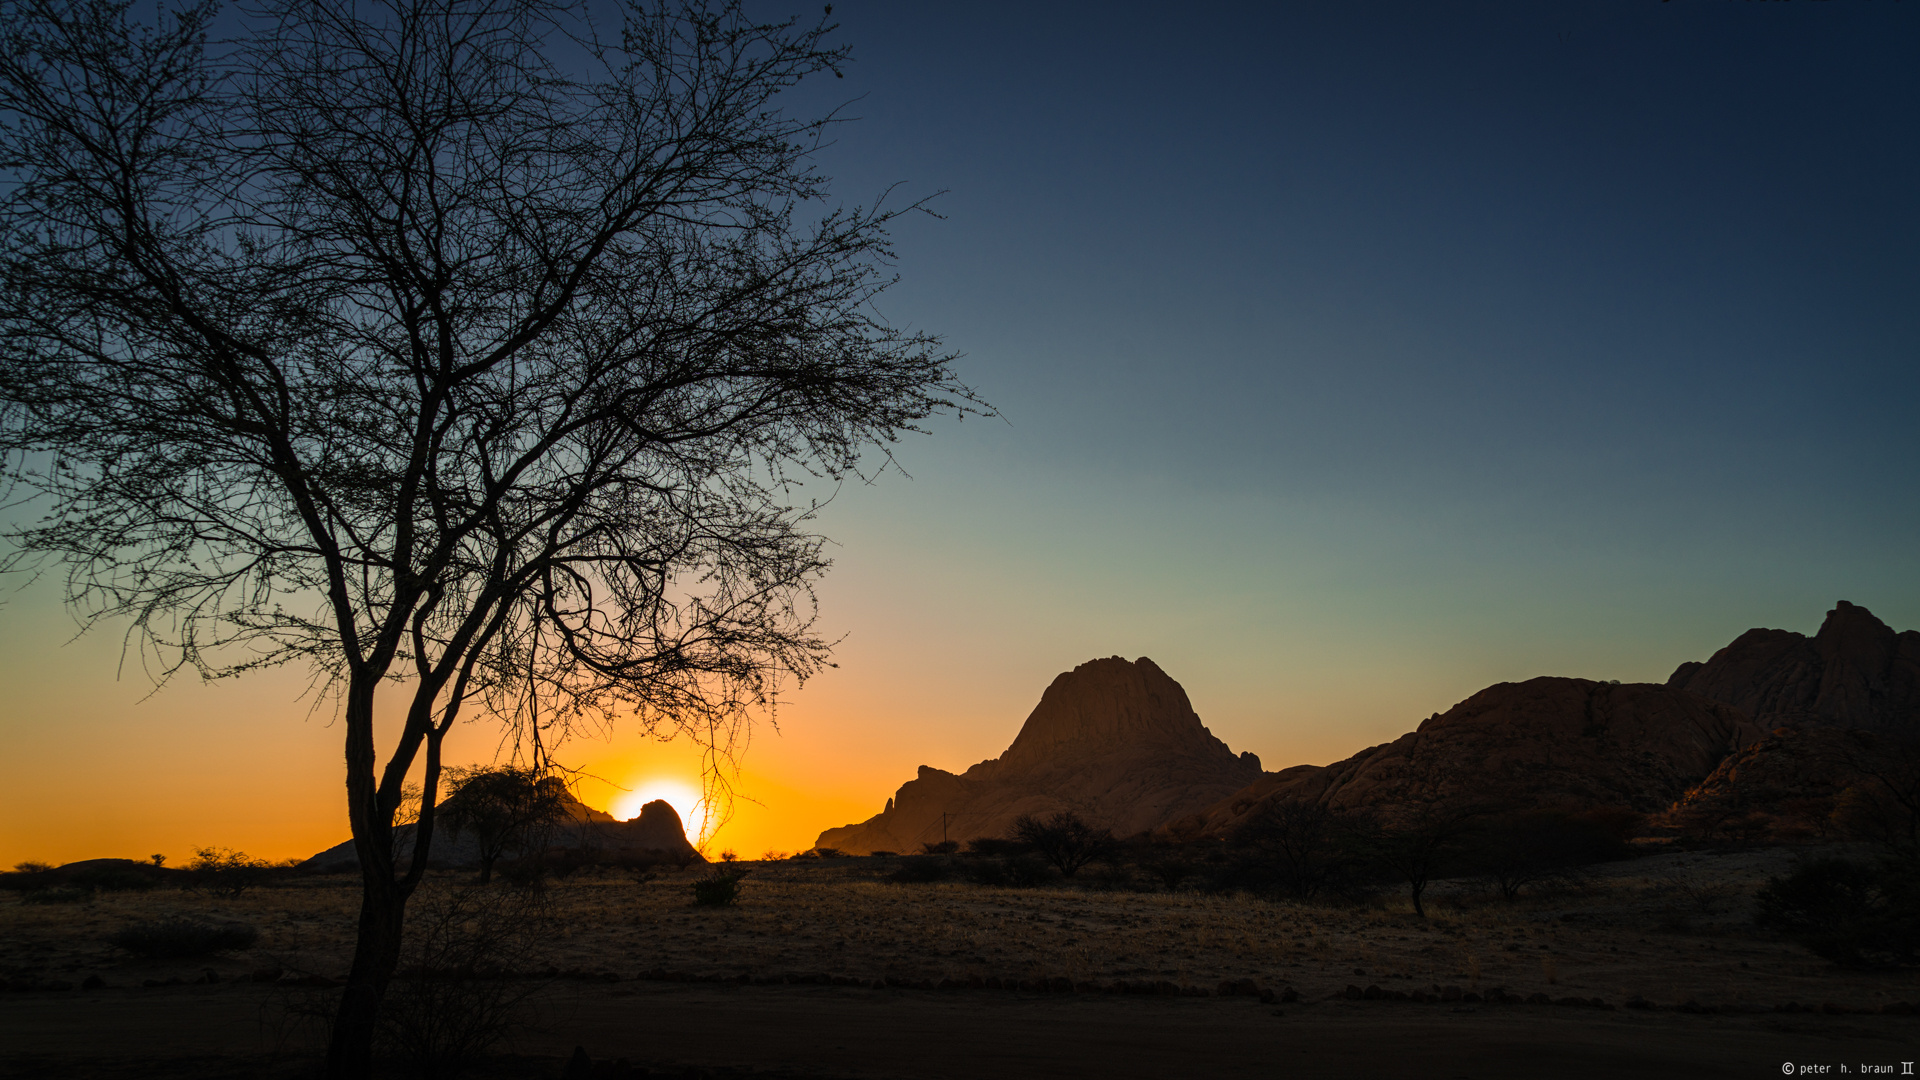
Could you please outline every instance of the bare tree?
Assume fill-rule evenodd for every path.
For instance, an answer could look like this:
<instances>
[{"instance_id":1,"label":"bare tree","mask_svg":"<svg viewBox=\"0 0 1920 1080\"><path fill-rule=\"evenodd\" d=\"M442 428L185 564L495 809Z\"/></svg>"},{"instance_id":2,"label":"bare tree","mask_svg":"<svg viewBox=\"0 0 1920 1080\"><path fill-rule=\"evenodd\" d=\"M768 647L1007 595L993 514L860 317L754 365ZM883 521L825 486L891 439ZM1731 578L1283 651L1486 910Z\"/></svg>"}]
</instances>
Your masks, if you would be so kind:
<instances>
[{"instance_id":1,"label":"bare tree","mask_svg":"<svg viewBox=\"0 0 1920 1080\"><path fill-rule=\"evenodd\" d=\"M1060 811L1044 819L1032 814L1021 815L1012 825L1012 838L1032 848L1064 875L1070 877L1087 864L1109 853L1115 848L1116 842L1110 830L1096 827L1070 811Z\"/></svg>"},{"instance_id":2,"label":"bare tree","mask_svg":"<svg viewBox=\"0 0 1920 1080\"><path fill-rule=\"evenodd\" d=\"M567 731L622 720L729 752L744 721L824 664L829 645L812 631L812 583L828 568L793 479L844 477L930 415L980 410L934 338L893 330L871 306L887 283L887 224L903 209L825 208L826 181L808 162L827 121L787 118L776 95L846 59L821 25L756 25L736 7L582 7L536 0L264 0L240 11L237 37L210 42L211 0L143 25L125 0L15 0L0 21L0 453L45 517L8 533L25 558L62 561L72 606L86 622L121 618L160 680L186 669L212 679L289 661L311 663L344 718L347 810L364 880L358 942L328 1056L331 1076L365 1075L379 1006L399 957L404 910L430 856L444 736L466 708L500 718L534 766ZM399 866L391 834L411 774L422 787L414 857ZM393 693L405 704L397 738L376 746L375 702Z\"/></svg>"},{"instance_id":3,"label":"bare tree","mask_svg":"<svg viewBox=\"0 0 1920 1080\"><path fill-rule=\"evenodd\" d=\"M1304 904L1327 891L1337 890L1362 860L1354 815L1314 800L1288 799L1263 802L1235 829L1234 840L1248 850L1278 890Z\"/></svg>"}]
</instances>

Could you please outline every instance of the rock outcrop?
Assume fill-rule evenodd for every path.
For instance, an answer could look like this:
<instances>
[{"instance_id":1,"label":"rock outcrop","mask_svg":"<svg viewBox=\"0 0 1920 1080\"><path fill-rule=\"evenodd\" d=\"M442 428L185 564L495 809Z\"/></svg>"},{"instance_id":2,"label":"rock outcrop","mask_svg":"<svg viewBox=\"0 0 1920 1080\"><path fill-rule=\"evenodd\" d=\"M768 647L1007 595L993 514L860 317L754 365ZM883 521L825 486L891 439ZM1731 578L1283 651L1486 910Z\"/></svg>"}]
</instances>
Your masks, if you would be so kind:
<instances>
[{"instance_id":1,"label":"rock outcrop","mask_svg":"<svg viewBox=\"0 0 1920 1080\"><path fill-rule=\"evenodd\" d=\"M549 849L590 851L594 858L607 861L640 860L678 863L704 860L688 840L678 814L671 805L659 799L645 804L639 816L624 822L578 801L567 794L564 821L553 827L544 840ZM454 835L441 827L434 836L429 864L435 867L461 869L479 867L479 844L470 834ZM355 841L351 839L308 858L300 868L325 873L352 871L358 868ZM415 829L411 824L396 829L396 847L402 861L411 856Z\"/></svg>"},{"instance_id":2,"label":"rock outcrop","mask_svg":"<svg viewBox=\"0 0 1920 1080\"><path fill-rule=\"evenodd\" d=\"M1920 726L1920 631L1895 632L1864 608L1842 600L1829 612L1815 637L1779 629L1752 629L1705 661L1682 663L1667 682L1671 685L1738 708L1767 729L1785 726L1829 726L1850 729L1911 729Z\"/></svg>"},{"instance_id":3,"label":"rock outcrop","mask_svg":"<svg viewBox=\"0 0 1920 1080\"><path fill-rule=\"evenodd\" d=\"M916 778L903 785L881 813L866 821L822 832L816 846L860 854L880 850L912 853L928 842L1004 836L1018 816L1069 810L1122 836L1144 832L1217 801L1262 775L1257 757L1235 753L1204 727L1180 685L1146 657L1133 662L1116 657L1087 662L1055 678L1005 753L958 774L922 765Z\"/></svg>"},{"instance_id":4,"label":"rock outcrop","mask_svg":"<svg viewBox=\"0 0 1920 1080\"><path fill-rule=\"evenodd\" d=\"M1713 770L1729 752L1756 741L1767 734L1734 708L1674 688L1652 684L1619 684L1544 676L1521 683L1500 683L1421 723L1415 731L1326 767L1298 766L1268 776L1203 811L1172 822L1161 833L1172 838L1225 835L1264 801L1298 799L1345 808L1378 808L1390 814L1411 807L1582 810L1622 807L1644 812L1664 810Z\"/></svg>"}]
</instances>

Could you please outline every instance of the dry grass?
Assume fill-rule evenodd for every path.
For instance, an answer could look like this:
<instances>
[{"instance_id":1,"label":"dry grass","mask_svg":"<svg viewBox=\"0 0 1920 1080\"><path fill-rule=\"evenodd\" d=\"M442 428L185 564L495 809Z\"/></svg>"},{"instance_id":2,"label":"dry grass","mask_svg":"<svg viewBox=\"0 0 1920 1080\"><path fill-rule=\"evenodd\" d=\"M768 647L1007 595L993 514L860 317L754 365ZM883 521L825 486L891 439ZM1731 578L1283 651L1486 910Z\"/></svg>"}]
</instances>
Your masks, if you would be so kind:
<instances>
[{"instance_id":1,"label":"dry grass","mask_svg":"<svg viewBox=\"0 0 1920 1080\"><path fill-rule=\"evenodd\" d=\"M957 884L893 885L879 880L889 866L876 860L751 864L737 905L720 909L693 906L691 883L706 871L700 867L641 882L618 876L571 879L548 888L553 922L543 961L560 971L611 972L624 980L652 970L753 977L821 974L865 980L1065 977L1080 982L1151 979L1208 987L1223 979L1252 978L1266 986L1293 986L1311 1001L1353 984L1412 990L1440 986L1598 996L1617 1003L1638 995L1671 1005L1690 1000L1727 1008L1834 1001L1859 1007L1920 998L1916 974L1860 975L1839 970L1787 943L1758 937L1745 928L1752 890L1792 862L1792 851L1721 854L1675 853L1604 866L1578 887L1509 905L1460 882L1437 886L1425 921L1397 902L1352 909L1293 906L1246 897L1055 888L1024 890ZM77 980L96 973L117 984L214 970L229 977L268 967L338 976L346 969L358 899L352 879L330 878L257 889L234 899L173 892L104 895L83 905L39 906L0 901L0 975ZM241 921L260 929L260 943L248 953L186 963L135 959L106 945L108 934L133 922L169 917ZM466 887L460 878L432 881L435 890Z\"/></svg>"}]
</instances>

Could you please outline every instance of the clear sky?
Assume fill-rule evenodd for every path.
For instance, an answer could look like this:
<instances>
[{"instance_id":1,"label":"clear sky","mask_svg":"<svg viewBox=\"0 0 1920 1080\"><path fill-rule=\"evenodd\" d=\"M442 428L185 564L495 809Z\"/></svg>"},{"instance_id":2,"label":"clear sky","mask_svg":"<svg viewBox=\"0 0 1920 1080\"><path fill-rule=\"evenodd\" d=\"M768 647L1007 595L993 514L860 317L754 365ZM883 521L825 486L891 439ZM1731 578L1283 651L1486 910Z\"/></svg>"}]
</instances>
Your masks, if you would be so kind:
<instances>
[{"instance_id":1,"label":"clear sky","mask_svg":"<svg viewBox=\"0 0 1920 1080\"><path fill-rule=\"evenodd\" d=\"M869 816L923 763L957 770L1002 751L1053 675L1099 655L1150 656L1182 684L1213 732L1272 767L1337 759L1400 734L1487 684L1545 674L1656 681L1757 625L1812 632L1837 598L1865 605L1898 630L1920 626L1920 3L1886 0L1772 3L1129 5L893 4L837 1L833 13L856 58L844 74L794 95L803 110L855 100L821 164L848 201L946 193L897 231L900 281L882 305L893 321L943 335L1002 419L943 424L897 450L908 473L843 487L820 519L837 563L820 596L840 666L798 692L745 755L739 812L715 843L747 854L807 847L820 829ZM0 624L0 861L170 853L218 843L273 857L304 855L345 837L339 728L297 699L304 682L290 671L152 693L137 669L120 672L113 630L77 641L50 582L13 593ZM692 755L627 735L571 745L562 757L634 792L589 780L582 796L626 811L656 783L692 783ZM482 723L461 733L455 756L487 761L496 735Z\"/></svg>"}]
</instances>

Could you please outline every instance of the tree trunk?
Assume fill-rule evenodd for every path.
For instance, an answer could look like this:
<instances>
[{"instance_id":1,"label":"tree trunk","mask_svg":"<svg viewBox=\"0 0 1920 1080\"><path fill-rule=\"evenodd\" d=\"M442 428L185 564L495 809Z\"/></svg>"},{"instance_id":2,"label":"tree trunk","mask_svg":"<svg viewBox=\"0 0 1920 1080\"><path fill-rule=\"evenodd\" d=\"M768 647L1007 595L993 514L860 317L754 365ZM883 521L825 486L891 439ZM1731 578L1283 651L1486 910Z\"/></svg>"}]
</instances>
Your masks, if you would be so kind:
<instances>
[{"instance_id":1,"label":"tree trunk","mask_svg":"<svg viewBox=\"0 0 1920 1080\"><path fill-rule=\"evenodd\" d=\"M335 1020L327 1056L326 1075L330 1080L363 1080L371 1074L372 1049L380 1007L399 961L406 895L388 873L383 879L368 874L363 882L363 901L353 962Z\"/></svg>"},{"instance_id":2,"label":"tree trunk","mask_svg":"<svg viewBox=\"0 0 1920 1080\"><path fill-rule=\"evenodd\" d=\"M375 754L372 733L374 691L378 679L357 670L349 684L346 706L346 754L349 821L362 874L363 898L353 962L336 1016L327 1052L326 1075L330 1080L365 1080L371 1073L374 1038L382 1001L398 965L409 884L396 879L392 807L380 807L374 777ZM422 836L415 832L416 855L423 855Z\"/></svg>"},{"instance_id":3,"label":"tree trunk","mask_svg":"<svg viewBox=\"0 0 1920 1080\"><path fill-rule=\"evenodd\" d=\"M481 863L479 884L484 886L490 883L496 856L488 855L484 853L481 856Z\"/></svg>"}]
</instances>

